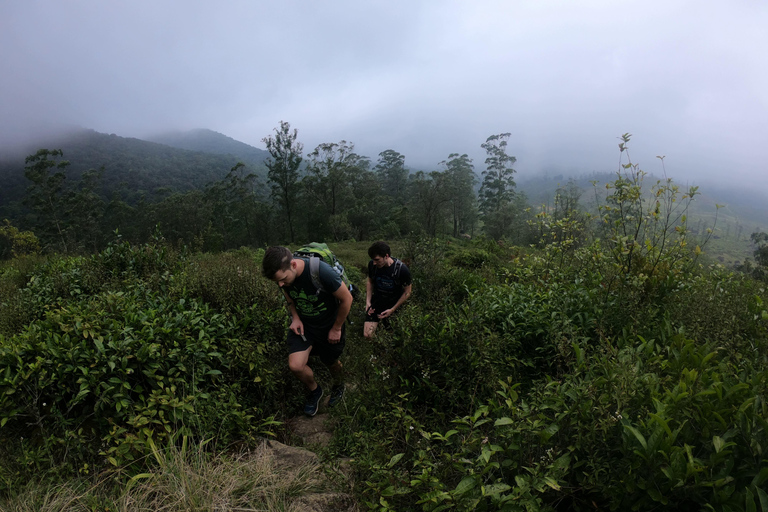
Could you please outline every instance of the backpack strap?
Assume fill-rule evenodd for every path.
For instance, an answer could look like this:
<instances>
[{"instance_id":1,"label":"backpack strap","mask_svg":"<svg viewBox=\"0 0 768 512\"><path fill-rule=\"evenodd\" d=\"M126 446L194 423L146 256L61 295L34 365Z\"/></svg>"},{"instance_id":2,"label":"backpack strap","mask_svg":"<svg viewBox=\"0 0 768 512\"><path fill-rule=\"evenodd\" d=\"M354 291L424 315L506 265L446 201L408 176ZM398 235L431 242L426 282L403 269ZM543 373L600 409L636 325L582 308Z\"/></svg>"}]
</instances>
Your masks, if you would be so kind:
<instances>
[{"instance_id":1,"label":"backpack strap","mask_svg":"<svg viewBox=\"0 0 768 512\"><path fill-rule=\"evenodd\" d=\"M398 286L400 286L400 283L399 276L402 265L402 261L396 258L394 258L394 267L392 275Z\"/></svg>"},{"instance_id":2,"label":"backpack strap","mask_svg":"<svg viewBox=\"0 0 768 512\"><path fill-rule=\"evenodd\" d=\"M320 262L320 257L316 255L311 254L308 259L309 268L311 281L317 290L316 294L319 294L320 292L325 290L321 283L319 274Z\"/></svg>"},{"instance_id":3,"label":"backpack strap","mask_svg":"<svg viewBox=\"0 0 768 512\"><path fill-rule=\"evenodd\" d=\"M308 255L308 261L311 281L317 290L315 295L319 295L321 291L326 291L321 282L319 274L321 256L313 253ZM356 288L350 284L349 287L350 293L356 293ZM348 314L346 321L352 326L353 322ZM343 280L342 278L342 283L346 284Z\"/></svg>"}]
</instances>

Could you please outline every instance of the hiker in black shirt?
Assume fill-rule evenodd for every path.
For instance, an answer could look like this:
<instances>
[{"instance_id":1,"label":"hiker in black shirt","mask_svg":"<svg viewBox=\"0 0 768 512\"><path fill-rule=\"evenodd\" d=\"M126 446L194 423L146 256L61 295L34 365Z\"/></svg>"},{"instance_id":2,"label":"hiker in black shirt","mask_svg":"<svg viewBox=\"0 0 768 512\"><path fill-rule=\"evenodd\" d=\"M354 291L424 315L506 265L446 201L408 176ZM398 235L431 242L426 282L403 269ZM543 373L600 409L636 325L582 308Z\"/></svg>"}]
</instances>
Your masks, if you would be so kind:
<instances>
[{"instance_id":1,"label":"hiker in black shirt","mask_svg":"<svg viewBox=\"0 0 768 512\"><path fill-rule=\"evenodd\" d=\"M390 247L384 242L380 241L375 243L367 250L371 260L368 265L368 278L366 284L366 317L364 325L364 337L372 338L380 321L387 328L390 316L410 297L412 290L412 281L410 272L407 266L399 260L390 256Z\"/></svg>"},{"instance_id":2,"label":"hiker in black shirt","mask_svg":"<svg viewBox=\"0 0 768 512\"><path fill-rule=\"evenodd\" d=\"M319 290L313 283L308 258L294 257L289 249L279 246L268 248L264 257L262 270L265 277L276 282L285 296L291 317L291 322L286 339L289 353L288 362L290 370L306 387L309 393L304 411L308 416L314 416L318 409L323 392L314 377L313 371L308 365L309 355L317 355L328 368L334 380L329 403L331 407L340 400L344 393L343 368L339 358L345 345L345 322L353 300L349 290L339 275L324 261L319 261L318 278L323 290Z\"/></svg>"}]
</instances>

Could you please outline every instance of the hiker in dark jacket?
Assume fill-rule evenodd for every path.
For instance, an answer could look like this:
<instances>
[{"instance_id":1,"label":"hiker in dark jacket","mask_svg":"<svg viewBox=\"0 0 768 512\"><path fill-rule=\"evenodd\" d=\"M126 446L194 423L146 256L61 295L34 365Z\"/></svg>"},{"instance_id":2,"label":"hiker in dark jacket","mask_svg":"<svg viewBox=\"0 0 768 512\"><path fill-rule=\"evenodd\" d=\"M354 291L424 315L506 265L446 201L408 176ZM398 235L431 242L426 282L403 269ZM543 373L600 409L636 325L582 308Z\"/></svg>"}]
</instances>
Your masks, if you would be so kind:
<instances>
[{"instance_id":1,"label":"hiker in dark jacket","mask_svg":"<svg viewBox=\"0 0 768 512\"><path fill-rule=\"evenodd\" d=\"M412 281L410 272L407 266L399 260L391 257L390 248L384 241L374 242L368 250L371 260L368 265L368 278L366 284L366 317L364 325L364 337L369 338L373 337L379 323L381 321L386 329L389 325L389 319L410 296L412 291Z\"/></svg>"},{"instance_id":2,"label":"hiker in dark jacket","mask_svg":"<svg viewBox=\"0 0 768 512\"><path fill-rule=\"evenodd\" d=\"M340 276L325 261L320 261L318 280L324 289L320 290L313 284L308 258L295 257L288 248L277 246L267 248L262 265L263 275L278 284L285 296L292 320L287 335L289 369L306 387L309 393L304 411L307 416L314 416L318 409L323 392L308 364L310 354L319 357L328 368L334 380L328 406L334 406L344 394L343 367L339 359L345 344L345 321L350 310L353 298ZM324 290L336 290L331 293Z\"/></svg>"}]
</instances>

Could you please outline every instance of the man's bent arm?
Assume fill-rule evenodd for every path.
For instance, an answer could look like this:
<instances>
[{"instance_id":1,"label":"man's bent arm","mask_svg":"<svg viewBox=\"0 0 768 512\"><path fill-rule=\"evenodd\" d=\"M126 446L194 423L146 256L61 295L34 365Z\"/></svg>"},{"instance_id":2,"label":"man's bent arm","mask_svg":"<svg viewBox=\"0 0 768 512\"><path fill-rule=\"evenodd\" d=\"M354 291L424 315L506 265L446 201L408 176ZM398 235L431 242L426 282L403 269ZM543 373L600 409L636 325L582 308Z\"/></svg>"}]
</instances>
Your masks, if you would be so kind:
<instances>
[{"instance_id":1,"label":"man's bent arm","mask_svg":"<svg viewBox=\"0 0 768 512\"><path fill-rule=\"evenodd\" d=\"M303 323L299 317L298 312L292 299L288 295L286 291L281 289L286 299L287 304L286 306L291 316L291 324L290 329L298 334L303 335L304 333L303 327ZM298 323L301 327L300 332L293 328Z\"/></svg>"},{"instance_id":2,"label":"man's bent arm","mask_svg":"<svg viewBox=\"0 0 768 512\"><path fill-rule=\"evenodd\" d=\"M343 281L340 286L332 295L339 300L339 305L336 320L333 326L334 329L340 330L343 326L346 319L350 311L353 300L354 299Z\"/></svg>"},{"instance_id":3,"label":"man's bent arm","mask_svg":"<svg viewBox=\"0 0 768 512\"><path fill-rule=\"evenodd\" d=\"M391 308L392 312L396 311L411 295L412 289L412 283L403 288L403 292L401 296L393 307Z\"/></svg>"}]
</instances>

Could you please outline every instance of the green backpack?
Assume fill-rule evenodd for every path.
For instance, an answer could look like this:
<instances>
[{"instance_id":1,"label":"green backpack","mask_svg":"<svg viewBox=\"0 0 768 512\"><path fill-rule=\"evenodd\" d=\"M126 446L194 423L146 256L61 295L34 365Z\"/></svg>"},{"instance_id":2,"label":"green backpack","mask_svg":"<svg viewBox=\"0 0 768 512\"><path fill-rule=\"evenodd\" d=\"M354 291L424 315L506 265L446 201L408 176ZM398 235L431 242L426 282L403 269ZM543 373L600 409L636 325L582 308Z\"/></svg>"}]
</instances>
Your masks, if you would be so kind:
<instances>
[{"instance_id":1,"label":"green backpack","mask_svg":"<svg viewBox=\"0 0 768 512\"><path fill-rule=\"evenodd\" d=\"M334 271L338 273L344 283L350 291L354 299L357 295L358 290L356 286L352 284L347 275L342 264L328 246L327 244L323 243L312 242L302 247L292 254L296 257L308 258L309 264L310 276L313 284L317 290L318 295L322 290L328 293L332 293L336 290L325 290L320 280L319 273L320 259L326 262Z\"/></svg>"}]
</instances>

